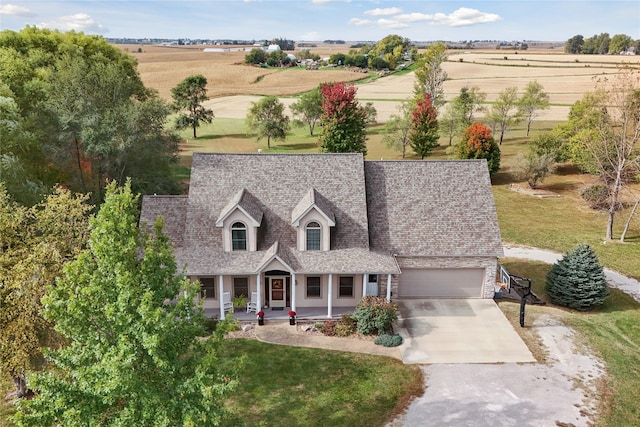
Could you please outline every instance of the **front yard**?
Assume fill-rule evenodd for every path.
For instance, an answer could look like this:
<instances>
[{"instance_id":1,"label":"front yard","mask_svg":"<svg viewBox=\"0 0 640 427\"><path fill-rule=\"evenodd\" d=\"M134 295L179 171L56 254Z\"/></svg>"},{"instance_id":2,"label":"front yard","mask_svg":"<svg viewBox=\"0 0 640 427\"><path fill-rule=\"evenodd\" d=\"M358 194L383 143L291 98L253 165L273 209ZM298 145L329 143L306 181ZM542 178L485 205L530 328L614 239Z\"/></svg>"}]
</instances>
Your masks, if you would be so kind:
<instances>
[{"instance_id":1,"label":"front yard","mask_svg":"<svg viewBox=\"0 0 640 427\"><path fill-rule=\"evenodd\" d=\"M385 357L307 348L281 346L263 343L254 339L227 339L224 350L228 359L242 358L244 362L239 374L240 386L226 402L232 416L230 425L249 426L382 426L402 410L413 396L423 394L423 379L421 371L416 365L403 365L401 361Z\"/></svg>"}]
</instances>

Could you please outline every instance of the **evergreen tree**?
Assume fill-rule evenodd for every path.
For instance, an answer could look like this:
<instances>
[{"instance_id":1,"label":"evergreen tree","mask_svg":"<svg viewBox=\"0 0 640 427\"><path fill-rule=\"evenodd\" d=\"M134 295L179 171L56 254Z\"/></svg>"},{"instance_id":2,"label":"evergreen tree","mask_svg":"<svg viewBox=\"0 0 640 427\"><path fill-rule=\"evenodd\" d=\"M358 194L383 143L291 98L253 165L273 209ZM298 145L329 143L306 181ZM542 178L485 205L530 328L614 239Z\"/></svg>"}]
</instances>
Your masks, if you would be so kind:
<instances>
[{"instance_id":1,"label":"evergreen tree","mask_svg":"<svg viewBox=\"0 0 640 427\"><path fill-rule=\"evenodd\" d=\"M580 244L572 251L568 253L552 267L547 276L545 289L550 298L556 304L580 310L585 310L602 304L609 293L603 269L592 249L587 244Z\"/></svg>"}]
</instances>

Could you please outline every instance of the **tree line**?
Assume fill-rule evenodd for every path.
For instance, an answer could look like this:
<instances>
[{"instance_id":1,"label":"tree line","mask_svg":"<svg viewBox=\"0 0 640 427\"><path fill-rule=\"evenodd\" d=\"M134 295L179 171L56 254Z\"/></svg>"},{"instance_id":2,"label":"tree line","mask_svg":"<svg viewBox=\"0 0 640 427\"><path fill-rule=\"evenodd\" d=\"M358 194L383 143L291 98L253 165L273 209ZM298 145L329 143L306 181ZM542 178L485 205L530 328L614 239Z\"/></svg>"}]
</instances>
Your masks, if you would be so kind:
<instances>
[{"instance_id":1,"label":"tree line","mask_svg":"<svg viewBox=\"0 0 640 427\"><path fill-rule=\"evenodd\" d=\"M607 33L603 33L587 38L579 34L572 37L565 43L564 49L566 53L573 54L619 54L629 52L631 48L635 54L640 54L640 39L635 40L631 37L625 34L617 34L612 37Z\"/></svg>"}]
</instances>

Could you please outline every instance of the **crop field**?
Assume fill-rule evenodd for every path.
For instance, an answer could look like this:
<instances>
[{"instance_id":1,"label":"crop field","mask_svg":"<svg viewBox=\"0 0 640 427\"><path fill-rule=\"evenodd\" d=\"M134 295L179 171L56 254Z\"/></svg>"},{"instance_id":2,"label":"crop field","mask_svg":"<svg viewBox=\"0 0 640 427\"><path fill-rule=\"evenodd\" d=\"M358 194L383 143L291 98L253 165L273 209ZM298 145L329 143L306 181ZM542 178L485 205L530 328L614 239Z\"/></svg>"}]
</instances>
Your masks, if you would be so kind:
<instances>
[{"instance_id":1,"label":"crop field","mask_svg":"<svg viewBox=\"0 0 640 427\"><path fill-rule=\"evenodd\" d=\"M170 90L188 75L203 74L208 80L208 95L212 98L207 104L219 118L244 118L249 105L263 95L280 95L284 104L289 105L296 100L294 96L309 90L324 82L338 81L355 82L364 78L365 74L334 68L315 70L306 70L299 67L287 69L266 68L244 65L244 58L251 47L231 47L225 52L203 52L203 46L170 47L166 46L130 46L120 46L138 59L140 75L146 86L157 90L163 98L170 99ZM510 86L515 86L522 90L529 81L537 80L550 96L551 108L540 113L538 119L557 121L566 119L571 105L582 97L584 93L593 90L596 79L610 77L622 62L640 67L640 58L632 56L608 55L568 55L552 50L526 51L452 51L443 67L448 74L448 80L444 83L445 99L453 99L463 86L476 86L487 95L487 102L493 102L501 91ZM413 73L382 77L358 84L358 98L363 102L372 102L378 113L378 122L384 122L396 112L401 101L411 97L415 80ZM326 58L335 52L348 53L348 46L322 45L310 51Z\"/></svg>"}]
</instances>

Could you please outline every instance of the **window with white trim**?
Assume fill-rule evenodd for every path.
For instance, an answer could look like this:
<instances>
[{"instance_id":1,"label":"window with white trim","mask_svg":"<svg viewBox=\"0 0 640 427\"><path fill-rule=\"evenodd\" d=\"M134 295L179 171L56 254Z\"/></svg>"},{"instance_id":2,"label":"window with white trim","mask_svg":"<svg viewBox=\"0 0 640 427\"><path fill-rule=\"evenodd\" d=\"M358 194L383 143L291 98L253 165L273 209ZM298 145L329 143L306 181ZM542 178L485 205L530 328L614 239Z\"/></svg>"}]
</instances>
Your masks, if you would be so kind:
<instances>
[{"instance_id":1,"label":"window with white trim","mask_svg":"<svg viewBox=\"0 0 640 427\"><path fill-rule=\"evenodd\" d=\"M321 298L321 282L320 277L314 276L308 276L306 279L306 298Z\"/></svg>"},{"instance_id":2,"label":"window with white trim","mask_svg":"<svg viewBox=\"0 0 640 427\"><path fill-rule=\"evenodd\" d=\"M339 283L339 297L354 297L354 280L353 276L340 276Z\"/></svg>"},{"instance_id":3,"label":"window with white trim","mask_svg":"<svg viewBox=\"0 0 640 427\"><path fill-rule=\"evenodd\" d=\"M215 299L216 292L215 285L215 279L212 277L199 277L200 287L200 297L204 299Z\"/></svg>"},{"instance_id":4,"label":"window with white trim","mask_svg":"<svg viewBox=\"0 0 640 427\"><path fill-rule=\"evenodd\" d=\"M240 222L236 222L231 225L231 229L232 251L247 251L247 230L246 225Z\"/></svg>"},{"instance_id":5,"label":"window with white trim","mask_svg":"<svg viewBox=\"0 0 640 427\"><path fill-rule=\"evenodd\" d=\"M306 227L306 250L321 250L321 227L319 223L315 222L310 222Z\"/></svg>"},{"instance_id":6,"label":"window with white trim","mask_svg":"<svg viewBox=\"0 0 640 427\"><path fill-rule=\"evenodd\" d=\"M234 298L242 296L249 297L249 292L248 277L234 277L233 294Z\"/></svg>"}]
</instances>

